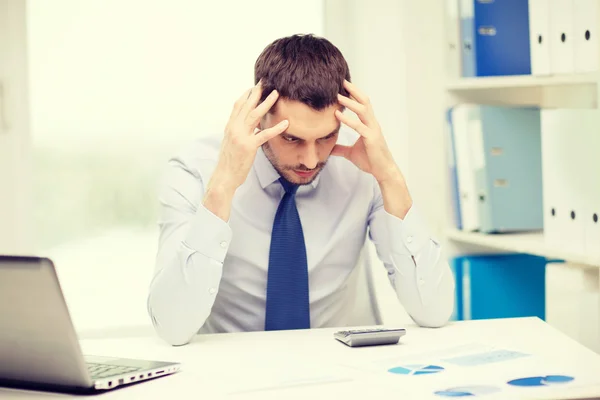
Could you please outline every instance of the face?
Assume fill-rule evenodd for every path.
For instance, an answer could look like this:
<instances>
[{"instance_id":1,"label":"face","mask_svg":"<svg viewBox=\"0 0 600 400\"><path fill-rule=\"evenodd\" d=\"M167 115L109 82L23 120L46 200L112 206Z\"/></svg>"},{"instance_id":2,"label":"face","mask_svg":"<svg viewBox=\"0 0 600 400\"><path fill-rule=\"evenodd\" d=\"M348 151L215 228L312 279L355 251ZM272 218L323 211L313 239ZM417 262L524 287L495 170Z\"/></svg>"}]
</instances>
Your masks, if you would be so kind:
<instances>
[{"instance_id":1,"label":"face","mask_svg":"<svg viewBox=\"0 0 600 400\"><path fill-rule=\"evenodd\" d=\"M266 116L261 120L261 129L267 129L286 119L290 122L288 128L284 133L273 138L263 145L264 152L271 163L281 176L292 183L303 185L311 183L323 168L337 140L340 124L334 114L335 110L341 109L340 105L332 105L319 112L300 102L283 99L279 99L276 104Z\"/></svg>"}]
</instances>

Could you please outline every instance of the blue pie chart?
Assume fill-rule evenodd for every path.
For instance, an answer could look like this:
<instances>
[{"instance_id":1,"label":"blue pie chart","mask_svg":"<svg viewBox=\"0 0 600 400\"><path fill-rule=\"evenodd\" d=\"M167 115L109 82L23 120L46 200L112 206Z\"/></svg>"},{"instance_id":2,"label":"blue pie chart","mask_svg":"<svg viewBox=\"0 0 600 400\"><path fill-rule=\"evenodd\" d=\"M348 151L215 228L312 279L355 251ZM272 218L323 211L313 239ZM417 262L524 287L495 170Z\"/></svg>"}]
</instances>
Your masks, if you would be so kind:
<instances>
[{"instance_id":1,"label":"blue pie chart","mask_svg":"<svg viewBox=\"0 0 600 400\"><path fill-rule=\"evenodd\" d=\"M509 385L525 387L532 387L547 386L558 385L568 383L574 380L574 378L569 376L559 375L549 375L547 376L542 376L528 377L516 379L507 382Z\"/></svg>"},{"instance_id":2,"label":"blue pie chart","mask_svg":"<svg viewBox=\"0 0 600 400\"><path fill-rule=\"evenodd\" d=\"M434 392L437 395L443 397L471 397L480 395L484 395L497 392L501 390L498 388L493 386L475 385L470 385L472 386L467 386L450 388Z\"/></svg>"},{"instance_id":3,"label":"blue pie chart","mask_svg":"<svg viewBox=\"0 0 600 400\"><path fill-rule=\"evenodd\" d=\"M420 375L433 374L438 373L444 371L444 368L439 366L433 365L428 365L422 364L424 365L408 365L395 367L388 370L388 372L395 374L406 375Z\"/></svg>"}]
</instances>

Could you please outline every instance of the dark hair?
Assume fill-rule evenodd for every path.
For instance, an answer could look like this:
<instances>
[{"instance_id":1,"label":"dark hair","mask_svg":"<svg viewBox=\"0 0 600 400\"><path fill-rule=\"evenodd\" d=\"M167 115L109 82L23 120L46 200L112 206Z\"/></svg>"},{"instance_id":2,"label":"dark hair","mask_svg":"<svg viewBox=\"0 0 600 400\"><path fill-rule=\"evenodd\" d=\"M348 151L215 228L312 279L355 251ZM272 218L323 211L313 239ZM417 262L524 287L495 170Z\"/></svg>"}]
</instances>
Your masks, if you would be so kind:
<instances>
[{"instance_id":1,"label":"dark hair","mask_svg":"<svg viewBox=\"0 0 600 400\"><path fill-rule=\"evenodd\" d=\"M338 93L349 96L343 85L344 79L350 81L350 73L347 63L339 49L326 39L312 35L297 35L277 39L265 48L258 58L255 64L255 84L262 80L263 91L261 101L265 99L272 90L276 89L282 98L301 102L316 110L321 110L331 105L338 103L337 97Z\"/></svg>"}]
</instances>

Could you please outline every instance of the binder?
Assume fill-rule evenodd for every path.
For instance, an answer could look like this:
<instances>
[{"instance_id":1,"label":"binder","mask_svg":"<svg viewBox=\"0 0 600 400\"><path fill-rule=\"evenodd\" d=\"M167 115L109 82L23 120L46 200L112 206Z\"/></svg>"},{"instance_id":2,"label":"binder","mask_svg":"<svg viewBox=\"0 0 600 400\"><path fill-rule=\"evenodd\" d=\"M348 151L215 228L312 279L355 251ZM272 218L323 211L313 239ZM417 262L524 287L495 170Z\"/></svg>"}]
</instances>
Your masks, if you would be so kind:
<instances>
[{"instance_id":1,"label":"binder","mask_svg":"<svg viewBox=\"0 0 600 400\"><path fill-rule=\"evenodd\" d=\"M582 255L585 250L584 207L584 197L585 187L588 183L582 178L582 172L589 170L590 162L586 160L581 151L581 143L586 141L585 137L598 132L587 132L588 121L593 110L544 109L541 113L542 139L542 165L544 216L544 234L546 245L576 255Z\"/></svg>"},{"instance_id":2,"label":"binder","mask_svg":"<svg viewBox=\"0 0 600 400\"><path fill-rule=\"evenodd\" d=\"M481 232L489 233L539 230L543 229L543 205L540 110L536 108L493 106L479 106L473 113L472 118L476 119L478 128L470 131L470 143L473 154L478 210Z\"/></svg>"},{"instance_id":3,"label":"binder","mask_svg":"<svg viewBox=\"0 0 600 400\"><path fill-rule=\"evenodd\" d=\"M599 25L599 7L598 0L573 0L574 12L574 68L576 72L594 72L598 70L599 54L599 41L598 34L600 33L598 29Z\"/></svg>"},{"instance_id":4,"label":"binder","mask_svg":"<svg viewBox=\"0 0 600 400\"><path fill-rule=\"evenodd\" d=\"M586 120L585 136L580 143L581 165L580 178L584 180L583 187L583 213L584 235L585 240L584 251L587 256L600 260L600 153L600 114L597 110L588 111L588 117Z\"/></svg>"},{"instance_id":5,"label":"binder","mask_svg":"<svg viewBox=\"0 0 600 400\"><path fill-rule=\"evenodd\" d=\"M457 181L460 195L459 202L459 209L461 217L461 222L462 230L467 231L474 231L479 229L479 217L477 209L475 178L474 172L472 166L471 153L469 141L470 118L470 114L477 107L469 104L463 104L453 108L451 117L453 126L453 132L456 155Z\"/></svg>"},{"instance_id":6,"label":"binder","mask_svg":"<svg viewBox=\"0 0 600 400\"><path fill-rule=\"evenodd\" d=\"M460 30L459 7L459 0L446 0L446 51L446 65L447 69L446 74L448 78L455 79L461 77L461 55Z\"/></svg>"},{"instance_id":7,"label":"binder","mask_svg":"<svg viewBox=\"0 0 600 400\"><path fill-rule=\"evenodd\" d=\"M463 0L460 4L461 28L461 37L463 44L463 76L483 76L522 75L531 74L531 68L529 34L529 17L528 2L523 0L504 0L500 1L478 0Z\"/></svg>"},{"instance_id":8,"label":"binder","mask_svg":"<svg viewBox=\"0 0 600 400\"><path fill-rule=\"evenodd\" d=\"M461 53L461 68L463 77L471 77L476 76L475 49L474 24L474 0L460 0L459 5L460 27Z\"/></svg>"},{"instance_id":9,"label":"binder","mask_svg":"<svg viewBox=\"0 0 600 400\"><path fill-rule=\"evenodd\" d=\"M460 211L460 196L459 192L456 159L456 154L454 140L452 117L452 108L449 108L446 113L446 123L447 145L448 155L447 153L448 171L448 175L447 177L449 185L452 209L452 223L455 228L461 230L462 228L462 219Z\"/></svg>"},{"instance_id":10,"label":"binder","mask_svg":"<svg viewBox=\"0 0 600 400\"><path fill-rule=\"evenodd\" d=\"M575 41L574 28L574 9L573 4L574 0L555 0L551 3L550 10L550 47L551 73L558 74L572 73L574 70L574 45Z\"/></svg>"},{"instance_id":11,"label":"binder","mask_svg":"<svg viewBox=\"0 0 600 400\"><path fill-rule=\"evenodd\" d=\"M500 318L526 317L533 316L545 319L545 295L546 291L545 280L545 274L546 258L525 254L508 253L500 254L469 255L455 258L451 261L460 286L459 299L455 302L462 308L457 314L461 319L468 320Z\"/></svg>"},{"instance_id":12,"label":"binder","mask_svg":"<svg viewBox=\"0 0 600 400\"><path fill-rule=\"evenodd\" d=\"M546 267L546 322L555 328L595 351L600 353L600 303L599 270L595 267L591 268L580 265L575 265L567 263L549 263Z\"/></svg>"},{"instance_id":13,"label":"binder","mask_svg":"<svg viewBox=\"0 0 600 400\"><path fill-rule=\"evenodd\" d=\"M549 0L529 0L529 21L531 70L533 75L547 75L551 74L550 65L550 4Z\"/></svg>"}]
</instances>

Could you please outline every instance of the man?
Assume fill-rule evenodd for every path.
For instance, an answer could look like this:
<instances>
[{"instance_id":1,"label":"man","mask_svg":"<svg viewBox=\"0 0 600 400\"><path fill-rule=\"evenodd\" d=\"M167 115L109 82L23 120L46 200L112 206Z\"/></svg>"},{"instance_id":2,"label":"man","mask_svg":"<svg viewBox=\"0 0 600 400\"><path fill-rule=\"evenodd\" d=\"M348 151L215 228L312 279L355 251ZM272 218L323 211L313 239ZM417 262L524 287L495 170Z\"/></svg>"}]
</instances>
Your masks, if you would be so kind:
<instances>
[{"instance_id":1,"label":"man","mask_svg":"<svg viewBox=\"0 0 600 400\"><path fill-rule=\"evenodd\" d=\"M356 264L368 232L400 301L414 321L423 326L438 327L447 322L453 310L454 280L438 243L431 238L412 200L402 173L393 160L368 98L351 83L348 66L340 51L327 40L310 35L295 35L274 41L262 52L255 64L255 85L236 101L223 135L217 140L200 140L170 162L161 194L160 241L155 275L150 287L148 310L157 333L172 345L187 344L197 332L215 332L296 329L344 325L349 311L343 307L348 278ZM339 133L342 123L358 133L358 139L348 147ZM358 121L341 112L347 108L358 116Z\"/></svg>"}]
</instances>

